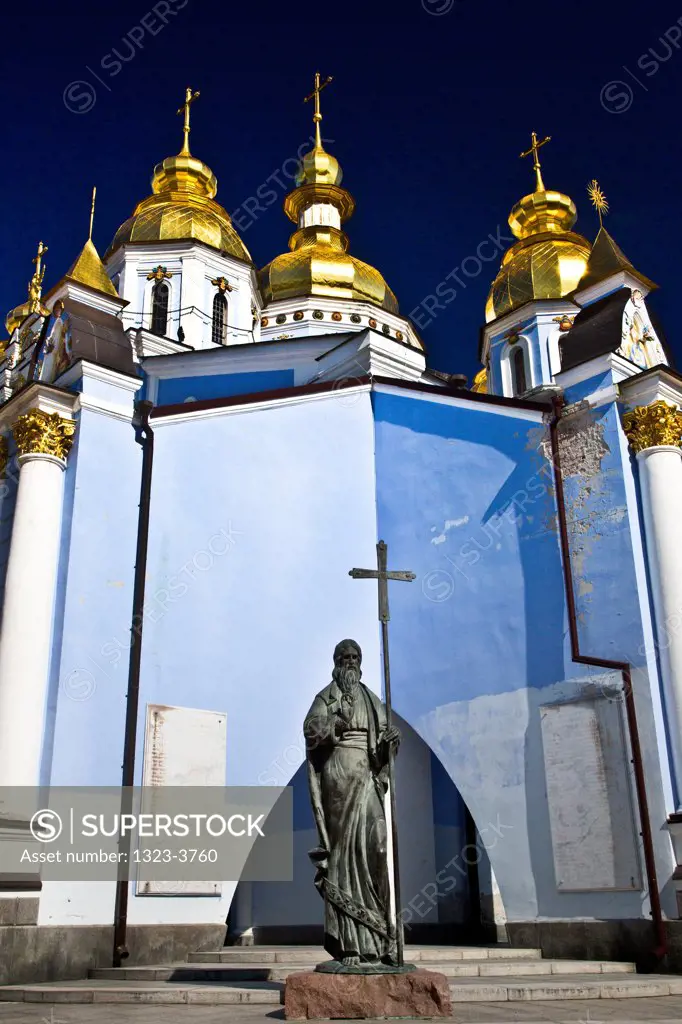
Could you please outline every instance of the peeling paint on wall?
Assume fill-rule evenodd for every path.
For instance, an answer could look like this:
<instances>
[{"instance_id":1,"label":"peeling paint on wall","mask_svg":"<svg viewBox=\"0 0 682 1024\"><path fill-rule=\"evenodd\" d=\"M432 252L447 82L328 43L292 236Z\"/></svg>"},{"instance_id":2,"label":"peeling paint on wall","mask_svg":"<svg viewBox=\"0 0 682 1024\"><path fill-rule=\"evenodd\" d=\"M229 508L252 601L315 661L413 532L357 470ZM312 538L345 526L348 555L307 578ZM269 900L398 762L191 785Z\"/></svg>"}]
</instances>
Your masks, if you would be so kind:
<instances>
[{"instance_id":1,"label":"peeling paint on wall","mask_svg":"<svg viewBox=\"0 0 682 1024\"><path fill-rule=\"evenodd\" d=\"M565 477L582 477L588 480L598 476L601 472L604 457L609 453L610 449L604 438L604 425L599 418L602 411L593 409L586 403L582 403L576 411L564 416L559 422L558 439L561 468Z\"/></svg>"},{"instance_id":2,"label":"peeling paint on wall","mask_svg":"<svg viewBox=\"0 0 682 1024\"><path fill-rule=\"evenodd\" d=\"M573 480L575 485L566 487L566 510L572 565L578 598L583 598L582 607L578 609L578 620L584 621L587 603L591 600L595 588L587 567L587 560L604 534L605 529L622 521L626 513L625 506L613 507L613 496L604 474L604 460L611 452L605 436L604 409L595 410L586 402L581 402L559 421L557 434L560 470L565 481Z\"/></svg>"}]
</instances>

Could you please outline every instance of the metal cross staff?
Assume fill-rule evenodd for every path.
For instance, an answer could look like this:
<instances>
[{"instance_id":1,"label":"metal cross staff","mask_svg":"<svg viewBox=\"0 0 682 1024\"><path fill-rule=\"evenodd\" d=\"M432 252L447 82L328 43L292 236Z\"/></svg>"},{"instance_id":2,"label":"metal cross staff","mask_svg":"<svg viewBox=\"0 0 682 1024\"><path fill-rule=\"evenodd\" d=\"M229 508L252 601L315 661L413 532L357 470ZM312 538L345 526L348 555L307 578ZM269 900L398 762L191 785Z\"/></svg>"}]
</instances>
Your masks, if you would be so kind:
<instances>
[{"instance_id":1,"label":"metal cross staff","mask_svg":"<svg viewBox=\"0 0 682 1024\"><path fill-rule=\"evenodd\" d=\"M391 728L392 714L388 632L389 613L387 580L412 581L416 578L414 573L407 571L387 571L387 545L383 540L377 544L377 570L353 568L348 574L355 579L378 579L378 615L382 628L383 662L387 729ZM399 919L401 904L399 866L394 767L394 754L392 744L389 749L388 775L389 783L392 837L395 910L396 949L398 965L402 966L404 961L403 948L403 934Z\"/></svg>"}]
</instances>

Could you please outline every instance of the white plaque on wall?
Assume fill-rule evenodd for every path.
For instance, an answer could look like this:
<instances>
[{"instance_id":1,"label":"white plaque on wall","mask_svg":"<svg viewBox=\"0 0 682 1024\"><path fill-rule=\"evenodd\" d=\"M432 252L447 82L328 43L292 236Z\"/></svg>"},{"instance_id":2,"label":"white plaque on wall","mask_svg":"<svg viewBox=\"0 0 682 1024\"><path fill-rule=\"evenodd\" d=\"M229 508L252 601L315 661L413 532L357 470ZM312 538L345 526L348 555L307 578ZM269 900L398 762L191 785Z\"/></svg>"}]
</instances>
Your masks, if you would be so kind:
<instances>
[{"instance_id":1,"label":"white plaque on wall","mask_svg":"<svg viewBox=\"0 0 682 1024\"><path fill-rule=\"evenodd\" d=\"M641 890L641 873L621 701L604 698L543 706L540 710L545 770L556 885L560 891Z\"/></svg>"},{"instance_id":2,"label":"white plaque on wall","mask_svg":"<svg viewBox=\"0 0 682 1024\"><path fill-rule=\"evenodd\" d=\"M226 713L196 709L148 704L146 718L142 785L146 787L163 786L224 786L226 765ZM221 883L208 881L185 882L141 881L136 884L136 894L155 896L221 895ZM144 807L148 812L154 808Z\"/></svg>"}]
</instances>

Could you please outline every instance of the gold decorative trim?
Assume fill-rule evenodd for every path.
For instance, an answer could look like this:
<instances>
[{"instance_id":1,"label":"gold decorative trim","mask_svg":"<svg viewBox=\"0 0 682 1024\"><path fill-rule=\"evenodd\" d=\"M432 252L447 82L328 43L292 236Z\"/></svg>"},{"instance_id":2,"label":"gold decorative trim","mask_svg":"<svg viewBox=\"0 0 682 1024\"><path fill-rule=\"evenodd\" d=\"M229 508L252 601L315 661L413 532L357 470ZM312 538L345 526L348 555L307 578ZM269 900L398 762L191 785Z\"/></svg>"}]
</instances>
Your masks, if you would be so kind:
<instances>
[{"instance_id":1,"label":"gold decorative trim","mask_svg":"<svg viewBox=\"0 0 682 1024\"><path fill-rule=\"evenodd\" d=\"M671 446L682 447L682 412L677 408L663 401L658 401L646 406L640 406L624 415L623 422L630 446L635 453L657 446Z\"/></svg>"},{"instance_id":2,"label":"gold decorative trim","mask_svg":"<svg viewBox=\"0 0 682 1024\"><path fill-rule=\"evenodd\" d=\"M168 272L166 266L159 265L152 269L147 275L147 280L155 280L160 283L165 278L173 278L173 273Z\"/></svg>"},{"instance_id":3,"label":"gold decorative trim","mask_svg":"<svg viewBox=\"0 0 682 1024\"><path fill-rule=\"evenodd\" d=\"M51 414L39 409L33 409L18 418L12 429L19 457L34 454L47 454L65 461L72 446L76 427L75 421L63 418L57 413Z\"/></svg>"},{"instance_id":4,"label":"gold decorative trim","mask_svg":"<svg viewBox=\"0 0 682 1024\"><path fill-rule=\"evenodd\" d=\"M216 287L217 287L220 292L226 292L224 291L232 292L233 289L232 286L224 276L220 276L211 280L211 284Z\"/></svg>"},{"instance_id":5,"label":"gold decorative trim","mask_svg":"<svg viewBox=\"0 0 682 1024\"><path fill-rule=\"evenodd\" d=\"M0 479L4 479L6 472L7 465L9 457L9 447L7 437L4 435L0 435Z\"/></svg>"}]
</instances>

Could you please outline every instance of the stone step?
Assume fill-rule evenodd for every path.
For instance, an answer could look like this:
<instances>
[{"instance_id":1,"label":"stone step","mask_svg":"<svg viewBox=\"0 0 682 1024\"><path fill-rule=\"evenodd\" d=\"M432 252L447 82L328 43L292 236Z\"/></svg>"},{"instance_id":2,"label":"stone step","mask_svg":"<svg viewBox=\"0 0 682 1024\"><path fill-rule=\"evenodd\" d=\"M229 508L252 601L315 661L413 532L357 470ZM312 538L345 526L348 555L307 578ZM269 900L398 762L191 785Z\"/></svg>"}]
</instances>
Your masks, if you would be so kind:
<instances>
[{"instance_id":1,"label":"stone step","mask_svg":"<svg viewBox=\"0 0 682 1024\"><path fill-rule=\"evenodd\" d=\"M218 1005L232 1003L255 1003L279 1005L284 985L274 982L258 982L214 985L198 983L120 982L90 981L0 987L0 1001L44 1003L191 1004ZM478 977L456 979L449 984L453 1003L553 1000L646 998L682 994L682 977L659 975L585 974L568 977L552 976L536 981L519 975L492 982Z\"/></svg>"},{"instance_id":2,"label":"stone step","mask_svg":"<svg viewBox=\"0 0 682 1024\"><path fill-rule=\"evenodd\" d=\"M498 1002L508 1001L513 1002L524 1001L639 998L660 997L682 994L682 977L667 975L632 975L606 974L598 976L583 974L561 980L557 977L540 981L531 981L526 978L514 977L498 982L485 982L481 979L459 979L449 985L452 1003L489 1001Z\"/></svg>"},{"instance_id":3,"label":"stone step","mask_svg":"<svg viewBox=\"0 0 682 1024\"><path fill-rule=\"evenodd\" d=\"M37 985L0 986L0 1002L35 1002L47 1004L179 1004L216 1005L246 1003L280 1005L282 984L263 982L244 983L236 985L226 983L215 986L202 984L143 982L129 983L123 982L112 983L87 981L45 983Z\"/></svg>"},{"instance_id":4,"label":"stone step","mask_svg":"<svg viewBox=\"0 0 682 1024\"><path fill-rule=\"evenodd\" d=\"M248 947L227 947L214 951L206 951L191 953L188 958L188 963L217 964L275 963L313 965L330 958L322 947L268 946L252 946ZM405 960L417 963L423 962L438 963L466 960L540 960L542 955L540 949L528 948L518 948L500 945L466 947L408 946L405 950Z\"/></svg>"},{"instance_id":5,"label":"stone step","mask_svg":"<svg viewBox=\"0 0 682 1024\"><path fill-rule=\"evenodd\" d=\"M307 965L278 963L216 964L196 964L178 963L162 965L90 969L89 976L92 980L126 982L171 982L202 983L257 981L284 981L289 974L301 971ZM547 977L586 974L595 975L610 974L634 974L636 969L634 963L618 963L602 961L540 960L484 960L441 962L419 961L421 968L440 972L450 978L471 977Z\"/></svg>"}]
</instances>

